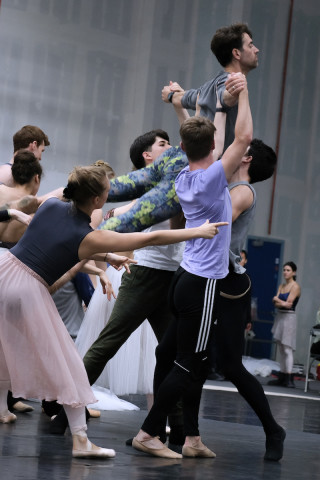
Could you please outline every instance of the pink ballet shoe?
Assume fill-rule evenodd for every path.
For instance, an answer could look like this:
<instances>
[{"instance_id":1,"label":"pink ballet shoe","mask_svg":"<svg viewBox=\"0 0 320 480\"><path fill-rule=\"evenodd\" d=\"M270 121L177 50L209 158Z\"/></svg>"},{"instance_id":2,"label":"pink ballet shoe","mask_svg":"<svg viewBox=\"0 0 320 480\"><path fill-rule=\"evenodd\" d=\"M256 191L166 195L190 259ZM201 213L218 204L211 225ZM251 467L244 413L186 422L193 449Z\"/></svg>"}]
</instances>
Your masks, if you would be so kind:
<instances>
[{"instance_id":1,"label":"pink ballet shoe","mask_svg":"<svg viewBox=\"0 0 320 480\"><path fill-rule=\"evenodd\" d=\"M90 442L86 436L73 435L73 445L72 456L76 458L111 458L115 457L116 453L113 449L108 449L99 447Z\"/></svg>"},{"instance_id":2,"label":"pink ballet shoe","mask_svg":"<svg viewBox=\"0 0 320 480\"><path fill-rule=\"evenodd\" d=\"M195 447L189 446L183 446L182 449L182 453L183 457L192 457L211 458L215 458L216 454L208 448L206 447L200 449Z\"/></svg>"},{"instance_id":3,"label":"pink ballet shoe","mask_svg":"<svg viewBox=\"0 0 320 480\"><path fill-rule=\"evenodd\" d=\"M91 418L100 418L101 414L101 412L99 410L88 408L88 412L89 412Z\"/></svg>"},{"instance_id":4,"label":"pink ballet shoe","mask_svg":"<svg viewBox=\"0 0 320 480\"><path fill-rule=\"evenodd\" d=\"M13 405L13 409L21 413L25 413L33 411L34 409L33 407L24 403L20 401L18 401Z\"/></svg>"},{"instance_id":5,"label":"pink ballet shoe","mask_svg":"<svg viewBox=\"0 0 320 480\"><path fill-rule=\"evenodd\" d=\"M16 415L15 415L8 410L4 414L0 415L0 423L7 424L15 422L17 418Z\"/></svg>"},{"instance_id":6,"label":"pink ballet shoe","mask_svg":"<svg viewBox=\"0 0 320 480\"><path fill-rule=\"evenodd\" d=\"M178 459L182 458L182 455L177 453L172 450L168 449L163 443L163 447L157 448L151 446L147 446L145 443L150 441L152 439L148 438L149 439L139 441L135 436L132 441L132 446L136 449L143 452L153 456L165 458L170 459Z\"/></svg>"}]
</instances>

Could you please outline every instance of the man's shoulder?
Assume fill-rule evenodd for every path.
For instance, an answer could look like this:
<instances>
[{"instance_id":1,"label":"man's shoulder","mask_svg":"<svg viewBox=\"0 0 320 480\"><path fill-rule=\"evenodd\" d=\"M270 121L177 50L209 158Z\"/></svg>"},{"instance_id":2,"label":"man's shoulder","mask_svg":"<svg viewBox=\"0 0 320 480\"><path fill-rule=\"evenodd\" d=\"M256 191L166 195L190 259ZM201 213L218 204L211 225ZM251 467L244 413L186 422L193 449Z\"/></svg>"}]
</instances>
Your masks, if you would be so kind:
<instances>
[{"instance_id":1,"label":"man's shoulder","mask_svg":"<svg viewBox=\"0 0 320 480\"><path fill-rule=\"evenodd\" d=\"M228 72L224 71L225 70L220 70L215 76L200 87L200 90L203 91L213 88L222 83L224 83L228 76Z\"/></svg>"}]
</instances>

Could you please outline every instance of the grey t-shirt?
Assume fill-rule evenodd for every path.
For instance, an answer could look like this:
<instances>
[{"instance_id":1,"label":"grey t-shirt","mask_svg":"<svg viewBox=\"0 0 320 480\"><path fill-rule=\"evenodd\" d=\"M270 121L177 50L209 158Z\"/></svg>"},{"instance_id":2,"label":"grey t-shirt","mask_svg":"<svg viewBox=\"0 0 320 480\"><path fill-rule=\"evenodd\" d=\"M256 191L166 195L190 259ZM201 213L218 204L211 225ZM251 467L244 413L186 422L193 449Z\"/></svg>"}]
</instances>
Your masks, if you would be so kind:
<instances>
[{"instance_id":1,"label":"grey t-shirt","mask_svg":"<svg viewBox=\"0 0 320 480\"><path fill-rule=\"evenodd\" d=\"M224 148L223 151L234 141L234 132L238 109L238 105L229 108L223 101L223 93L225 89L225 83L229 74L224 71L220 71L217 76L198 88L186 91L181 100L182 106L187 109L196 110L197 96L199 92L199 98L198 103L201 108L199 113L203 116L208 118L213 121L215 116L217 99L218 97L221 104L227 115L226 122L226 128Z\"/></svg>"}]
</instances>

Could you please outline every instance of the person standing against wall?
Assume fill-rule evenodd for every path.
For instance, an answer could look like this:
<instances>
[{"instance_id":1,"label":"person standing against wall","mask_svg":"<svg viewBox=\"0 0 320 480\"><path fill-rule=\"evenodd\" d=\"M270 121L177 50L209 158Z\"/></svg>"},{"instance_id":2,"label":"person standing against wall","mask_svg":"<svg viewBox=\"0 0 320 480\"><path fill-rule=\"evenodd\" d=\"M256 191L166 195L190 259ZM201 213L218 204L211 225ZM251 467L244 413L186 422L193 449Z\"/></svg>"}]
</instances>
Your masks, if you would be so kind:
<instances>
[{"instance_id":1,"label":"person standing against wall","mask_svg":"<svg viewBox=\"0 0 320 480\"><path fill-rule=\"evenodd\" d=\"M277 309L275 320L272 328L273 338L278 344L280 359L280 371L278 380L269 381L269 385L279 386L283 386L295 389L294 378L292 371L293 367L293 353L296 348L296 333L297 321L295 309L301 294L301 290L299 285L296 281L297 266L294 262L290 261L283 265L283 275L285 282L280 285L276 296L274 296L272 301Z\"/></svg>"}]
</instances>

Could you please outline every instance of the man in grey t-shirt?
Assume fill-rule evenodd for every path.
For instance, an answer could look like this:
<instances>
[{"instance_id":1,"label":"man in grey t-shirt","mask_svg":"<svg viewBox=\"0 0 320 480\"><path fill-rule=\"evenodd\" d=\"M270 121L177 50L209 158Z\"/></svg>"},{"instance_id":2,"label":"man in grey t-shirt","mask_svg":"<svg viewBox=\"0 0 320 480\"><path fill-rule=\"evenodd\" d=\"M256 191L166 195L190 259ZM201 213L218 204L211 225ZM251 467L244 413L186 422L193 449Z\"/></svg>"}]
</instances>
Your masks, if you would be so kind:
<instances>
[{"instance_id":1,"label":"man in grey t-shirt","mask_svg":"<svg viewBox=\"0 0 320 480\"><path fill-rule=\"evenodd\" d=\"M258 48L253 45L251 32L246 24L238 23L230 26L219 28L214 35L211 42L211 49L224 70L220 71L215 77L196 89L192 89L185 91L176 83L170 82L170 84L164 87L162 91L162 98L164 102L171 103L175 106L195 110L198 96L198 105L200 108L200 115L209 118L213 121L215 116L217 97L221 104L221 111L227 112L225 140L222 154L226 149L234 140L234 128L237 115L237 107L238 95L233 95L225 90L225 82L229 74L239 72L245 75L258 66Z\"/></svg>"}]
</instances>

